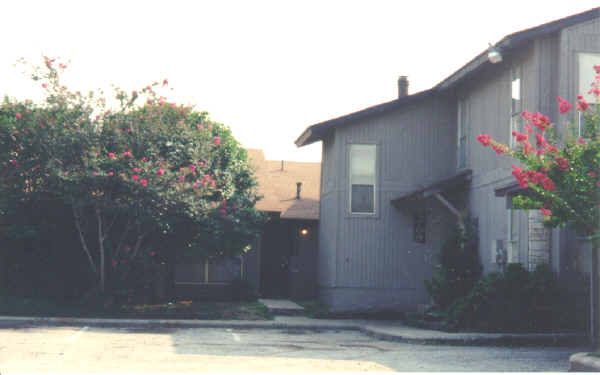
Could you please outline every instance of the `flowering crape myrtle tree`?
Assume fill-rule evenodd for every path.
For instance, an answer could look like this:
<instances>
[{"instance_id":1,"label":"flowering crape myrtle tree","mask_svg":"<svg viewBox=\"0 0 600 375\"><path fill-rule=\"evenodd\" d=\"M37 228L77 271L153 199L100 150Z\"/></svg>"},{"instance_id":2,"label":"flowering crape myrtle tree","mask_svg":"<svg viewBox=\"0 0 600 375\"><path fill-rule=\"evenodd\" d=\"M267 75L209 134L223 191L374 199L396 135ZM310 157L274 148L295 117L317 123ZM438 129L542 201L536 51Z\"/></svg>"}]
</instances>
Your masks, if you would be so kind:
<instances>
[{"instance_id":1,"label":"flowering crape myrtle tree","mask_svg":"<svg viewBox=\"0 0 600 375\"><path fill-rule=\"evenodd\" d=\"M172 259L168 254L180 249L206 255L235 255L247 250L259 232L264 217L254 207L258 198L255 193L256 184L244 150L234 138L227 127L210 121L206 112L199 112L190 107L168 102L156 92L169 85L167 79L129 93L115 89L115 106L107 109L106 100L93 92L87 95L70 91L60 83L60 74L67 66L46 57L43 67L32 67L32 77L45 92L45 102L37 104L29 100L22 102L5 98L0 108L0 212L10 220L10 214L18 214L18 204L45 199L54 199L62 202L71 211L74 230L101 293L107 293L107 275L111 275L111 285L119 286L134 261L154 262L157 258Z\"/></svg>"},{"instance_id":2,"label":"flowering crape myrtle tree","mask_svg":"<svg viewBox=\"0 0 600 375\"><path fill-rule=\"evenodd\" d=\"M598 307L600 286L598 276L598 252L600 248L600 146L599 117L600 105L590 106L581 94L576 99L576 110L580 112L585 124L582 134L567 124L566 137L558 138L559 129L554 129L548 117L538 113L522 112L525 123L525 132L521 133L516 131L512 133L518 145L514 150L494 140L487 134L478 135L478 140L484 147L491 147L498 155L507 154L518 160L521 164L512 166L512 174L524 190L513 199L514 207L526 209L539 209L544 216L547 225L553 227L570 223L577 232L592 243L591 311L591 335L595 348L599 345L600 329L598 315L600 311ZM600 66L595 66L596 78L589 93L600 99ZM560 114L568 114L572 109L572 105L561 97L557 98Z\"/></svg>"}]
</instances>

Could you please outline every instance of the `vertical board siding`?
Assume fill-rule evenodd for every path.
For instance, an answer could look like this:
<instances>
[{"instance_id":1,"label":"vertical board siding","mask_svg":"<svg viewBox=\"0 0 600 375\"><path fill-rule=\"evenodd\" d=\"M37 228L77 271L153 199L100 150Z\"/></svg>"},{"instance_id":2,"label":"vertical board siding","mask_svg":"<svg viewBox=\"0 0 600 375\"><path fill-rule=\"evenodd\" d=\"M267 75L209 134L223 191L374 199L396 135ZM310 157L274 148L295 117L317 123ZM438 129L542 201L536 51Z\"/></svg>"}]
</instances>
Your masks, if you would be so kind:
<instances>
[{"instance_id":1,"label":"vertical board siding","mask_svg":"<svg viewBox=\"0 0 600 375\"><path fill-rule=\"evenodd\" d=\"M335 135L328 137L323 140L322 149L322 190L320 200L319 246L319 250L317 255L318 263L318 286L330 287L334 285L335 281L335 270L336 266L335 257L338 219L337 212L338 206L336 186L337 185L336 176L336 146Z\"/></svg>"},{"instance_id":2,"label":"vertical board siding","mask_svg":"<svg viewBox=\"0 0 600 375\"><path fill-rule=\"evenodd\" d=\"M391 205L391 201L401 195L454 174L456 161L456 128L454 107L437 99L368 119L336 130L336 140L338 147L337 175L340 207L338 207L339 233L337 241L337 275L336 286L359 288L393 288L417 290L421 301L427 299L422 280L430 278L435 249L430 245L437 242L431 238L425 245L414 243L412 217L408 212L399 210ZM378 148L377 174L376 215L371 217L359 217L348 214L349 195L347 146L356 143L376 144Z\"/></svg>"}]
</instances>

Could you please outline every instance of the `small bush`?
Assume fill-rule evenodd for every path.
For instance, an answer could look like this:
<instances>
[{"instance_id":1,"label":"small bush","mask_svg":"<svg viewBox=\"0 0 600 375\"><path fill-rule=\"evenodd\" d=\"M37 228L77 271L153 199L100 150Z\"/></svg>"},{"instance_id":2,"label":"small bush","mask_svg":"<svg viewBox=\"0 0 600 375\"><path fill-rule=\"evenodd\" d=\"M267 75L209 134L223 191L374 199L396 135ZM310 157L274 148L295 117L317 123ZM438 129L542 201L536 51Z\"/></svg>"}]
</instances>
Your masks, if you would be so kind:
<instances>
[{"instance_id":1,"label":"small bush","mask_svg":"<svg viewBox=\"0 0 600 375\"><path fill-rule=\"evenodd\" d=\"M481 278L467 295L456 299L445 311L445 316L448 324L456 329L472 329L486 331L543 332L561 329L572 328L567 317L572 314L569 310L573 305L567 302L570 298L562 292L551 270L545 265L539 266L534 272L528 272L519 264L509 264L504 273L490 273Z\"/></svg>"},{"instance_id":2,"label":"small bush","mask_svg":"<svg viewBox=\"0 0 600 375\"><path fill-rule=\"evenodd\" d=\"M435 272L432 280L425 280L425 286L428 292L435 302L441 309L445 309L457 299L467 295L479 278L481 274L481 266L479 262L477 243L477 228L474 222L470 220L465 220L466 224L464 227L460 226L455 227L452 233L443 246L440 255L440 263L439 268Z\"/></svg>"}]
</instances>

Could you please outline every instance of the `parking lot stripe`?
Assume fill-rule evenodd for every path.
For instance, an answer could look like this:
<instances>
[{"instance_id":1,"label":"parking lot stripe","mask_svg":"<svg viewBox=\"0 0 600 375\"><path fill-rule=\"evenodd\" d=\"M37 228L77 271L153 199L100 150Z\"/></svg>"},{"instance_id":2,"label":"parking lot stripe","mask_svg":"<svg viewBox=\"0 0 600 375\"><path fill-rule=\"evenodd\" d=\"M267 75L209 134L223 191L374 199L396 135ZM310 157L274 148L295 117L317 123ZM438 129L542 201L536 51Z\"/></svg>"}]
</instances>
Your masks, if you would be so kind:
<instances>
[{"instance_id":1,"label":"parking lot stripe","mask_svg":"<svg viewBox=\"0 0 600 375\"><path fill-rule=\"evenodd\" d=\"M80 329L67 340L67 341L72 342L70 341L75 341L81 334L89 328L88 326L85 326Z\"/></svg>"}]
</instances>

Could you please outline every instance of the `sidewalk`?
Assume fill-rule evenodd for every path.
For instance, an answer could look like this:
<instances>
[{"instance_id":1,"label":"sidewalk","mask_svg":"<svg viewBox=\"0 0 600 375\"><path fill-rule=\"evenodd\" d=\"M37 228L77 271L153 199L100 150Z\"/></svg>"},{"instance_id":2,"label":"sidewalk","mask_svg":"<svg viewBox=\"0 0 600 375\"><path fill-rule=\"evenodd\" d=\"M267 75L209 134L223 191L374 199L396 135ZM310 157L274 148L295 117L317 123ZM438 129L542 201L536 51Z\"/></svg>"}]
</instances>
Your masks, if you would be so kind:
<instances>
[{"instance_id":1,"label":"sidewalk","mask_svg":"<svg viewBox=\"0 0 600 375\"><path fill-rule=\"evenodd\" d=\"M182 320L104 319L70 318L16 317L0 316L0 328L7 327L16 324L80 325L97 326L123 326L146 325L171 327L192 328L289 329L322 330L352 330L359 331L369 336L383 340L428 345L470 345L493 346L509 345L518 346L561 346L584 345L588 344L587 335L575 333L517 334L503 333L452 333L409 327L397 321L336 320L314 319L305 317L289 316L278 316L273 320L267 321L215 320Z\"/></svg>"}]
</instances>

